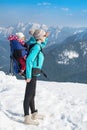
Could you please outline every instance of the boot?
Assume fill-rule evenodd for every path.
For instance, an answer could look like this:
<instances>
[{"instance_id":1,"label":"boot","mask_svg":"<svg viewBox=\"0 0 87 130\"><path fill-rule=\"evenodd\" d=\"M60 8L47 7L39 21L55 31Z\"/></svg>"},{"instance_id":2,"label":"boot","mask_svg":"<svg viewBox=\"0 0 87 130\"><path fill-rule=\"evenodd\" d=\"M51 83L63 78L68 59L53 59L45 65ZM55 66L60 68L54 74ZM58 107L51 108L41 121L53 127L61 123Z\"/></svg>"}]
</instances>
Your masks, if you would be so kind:
<instances>
[{"instance_id":1,"label":"boot","mask_svg":"<svg viewBox=\"0 0 87 130\"><path fill-rule=\"evenodd\" d=\"M39 119L43 120L45 116L43 115L39 115L38 112L34 112L31 117L33 120Z\"/></svg>"},{"instance_id":2,"label":"boot","mask_svg":"<svg viewBox=\"0 0 87 130\"><path fill-rule=\"evenodd\" d=\"M25 124L34 125L39 125L39 122L36 120L32 120L31 115L26 115L25 118L24 122Z\"/></svg>"}]
</instances>

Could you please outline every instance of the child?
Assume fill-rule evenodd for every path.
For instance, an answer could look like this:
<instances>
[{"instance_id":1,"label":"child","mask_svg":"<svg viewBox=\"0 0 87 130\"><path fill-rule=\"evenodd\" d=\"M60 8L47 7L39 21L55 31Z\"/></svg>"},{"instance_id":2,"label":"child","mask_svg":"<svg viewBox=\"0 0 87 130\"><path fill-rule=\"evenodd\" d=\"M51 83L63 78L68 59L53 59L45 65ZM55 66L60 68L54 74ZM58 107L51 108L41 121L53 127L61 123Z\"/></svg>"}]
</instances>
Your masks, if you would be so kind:
<instances>
[{"instance_id":1,"label":"child","mask_svg":"<svg viewBox=\"0 0 87 130\"><path fill-rule=\"evenodd\" d=\"M12 48L11 48L13 52L13 55L15 58L20 64L20 70L19 74L22 75L24 72L26 68L26 62L25 62L27 54L27 51L25 47L25 37L23 33L22 32L18 32L18 33L15 34L17 35L13 35L9 36L8 41L9 39L12 43L12 47L11 45Z\"/></svg>"},{"instance_id":2,"label":"child","mask_svg":"<svg viewBox=\"0 0 87 130\"><path fill-rule=\"evenodd\" d=\"M20 57L18 60L21 66L21 69L19 73L21 76L23 74L26 68L26 60L25 62L27 55L25 53L24 57ZM25 42L23 41L25 41L25 37L23 33L19 32L17 33L16 34L16 35L18 38L19 43L23 46L25 46Z\"/></svg>"}]
</instances>

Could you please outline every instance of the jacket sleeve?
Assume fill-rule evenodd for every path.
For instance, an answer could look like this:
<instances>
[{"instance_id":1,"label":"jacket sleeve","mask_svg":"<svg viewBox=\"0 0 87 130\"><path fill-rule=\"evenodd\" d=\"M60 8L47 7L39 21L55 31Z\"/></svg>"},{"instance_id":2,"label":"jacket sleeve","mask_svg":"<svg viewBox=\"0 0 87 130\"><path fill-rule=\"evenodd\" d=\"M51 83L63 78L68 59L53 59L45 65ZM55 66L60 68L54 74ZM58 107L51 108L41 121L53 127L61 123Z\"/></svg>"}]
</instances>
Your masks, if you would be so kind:
<instances>
[{"instance_id":1,"label":"jacket sleeve","mask_svg":"<svg viewBox=\"0 0 87 130\"><path fill-rule=\"evenodd\" d=\"M39 45L35 45L30 51L30 52L26 60L26 78L32 78L32 73L33 63L38 54L40 50L40 46Z\"/></svg>"},{"instance_id":2,"label":"jacket sleeve","mask_svg":"<svg viewBox=\"0 0 87 130\"><path fill-rule=\"evenodd\" d=\"M41 43L42 50L46 45L48 40L48 39L47 37L44 42Z\"/></svg>"}]
</instances>

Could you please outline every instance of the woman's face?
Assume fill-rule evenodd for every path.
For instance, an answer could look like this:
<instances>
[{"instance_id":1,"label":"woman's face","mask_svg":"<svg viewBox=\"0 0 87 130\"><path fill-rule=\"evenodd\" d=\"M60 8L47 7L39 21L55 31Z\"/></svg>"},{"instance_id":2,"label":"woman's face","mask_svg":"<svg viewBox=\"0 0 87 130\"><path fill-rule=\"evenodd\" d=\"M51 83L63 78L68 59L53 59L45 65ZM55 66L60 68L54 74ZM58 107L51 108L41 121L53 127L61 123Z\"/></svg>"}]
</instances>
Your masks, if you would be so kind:
<instances>
[{"instance_id":1,"label":"woman's face","mask_svg":"<svg viewBox=\"0 0 87 130\"><path fill-rule=\"evenodd\" d=\"M43 35L43 37L41 39L42 42L44 42L46 38L46 35Z\"/></svg>"}]
</instances>

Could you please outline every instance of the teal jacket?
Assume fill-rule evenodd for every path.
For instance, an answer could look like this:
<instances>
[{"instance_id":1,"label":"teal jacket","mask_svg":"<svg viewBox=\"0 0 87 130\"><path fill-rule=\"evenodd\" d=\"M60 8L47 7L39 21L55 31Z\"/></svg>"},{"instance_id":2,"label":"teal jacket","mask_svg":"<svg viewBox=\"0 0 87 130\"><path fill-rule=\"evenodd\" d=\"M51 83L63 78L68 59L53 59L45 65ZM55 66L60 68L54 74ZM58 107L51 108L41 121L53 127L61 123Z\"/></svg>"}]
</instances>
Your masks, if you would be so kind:
<instances>
[{"instance_id":1,"label":"teal jacket","mask_svg":"<svg viewBox=\"0 0 87 130\"><path fill-rule=\"evenodd\" d=\"M41 70L43 65L44 59L44 55L42 51L40 51L42 47L42 49L43 49L47 43L48 39L47 37L45 40L45 42L38 42L33 38L35 37L31 37L29 41L26 43L29 45L35 44L30 50L29 54L26 60L26 78L30 78L31 80L32 76L39 76L40 74L33 75L33 73L32 75L33 71L32 73L33 69L40 69ZM38 66L37 63L37 59L38 61Z\"/></svg>"}]
</instances>

